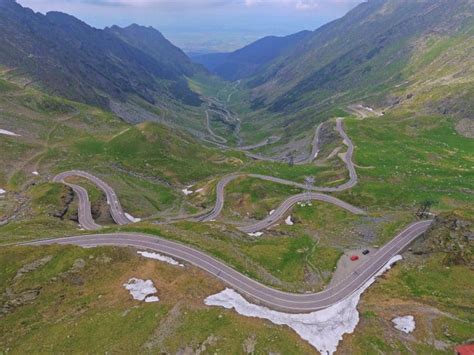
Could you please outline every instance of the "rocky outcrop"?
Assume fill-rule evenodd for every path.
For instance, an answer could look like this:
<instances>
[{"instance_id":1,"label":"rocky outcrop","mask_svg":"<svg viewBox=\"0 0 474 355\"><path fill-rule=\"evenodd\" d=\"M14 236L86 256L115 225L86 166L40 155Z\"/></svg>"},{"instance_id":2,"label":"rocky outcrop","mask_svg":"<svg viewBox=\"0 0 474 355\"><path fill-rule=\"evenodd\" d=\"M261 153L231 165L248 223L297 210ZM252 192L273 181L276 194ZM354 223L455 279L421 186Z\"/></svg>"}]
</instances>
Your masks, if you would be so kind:
<instances>
[{"instance_id":1,"label":"rocky outcrop","mask_svg":"<svg viewBox=\"0 0 474 355\"><path fill-rule=\"evenodd\" d=\"M418 247L416 251L421 254L422 252L429 253L442 253L446 255L443 261L445 265L461 265L474 266L473 254L474 240L474 223L464 219L453 213L451 214L443 214L436 217L434 222L425 235L423 246Z\"/></svg>"}]
</instances>

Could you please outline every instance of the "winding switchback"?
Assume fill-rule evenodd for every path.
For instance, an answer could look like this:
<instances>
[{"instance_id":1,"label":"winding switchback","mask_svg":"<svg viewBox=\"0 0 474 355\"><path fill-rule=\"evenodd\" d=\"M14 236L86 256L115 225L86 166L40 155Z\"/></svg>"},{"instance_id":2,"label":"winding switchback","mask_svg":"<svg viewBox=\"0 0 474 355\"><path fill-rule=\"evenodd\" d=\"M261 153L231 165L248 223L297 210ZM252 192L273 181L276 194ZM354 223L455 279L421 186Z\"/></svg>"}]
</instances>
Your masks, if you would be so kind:
<instances>
[{"instance_id":1,"label":"winding switchback","mask_svg":"<svg viewBox=\"0 0 474 355\"><path fill-rule=\"evenodd\" d=\"M215 276L231 287L254 300L273 309L294 313L309 312L326 308L341 301L359 289L372 277L394 256L398 254L428 229L433 221L429 220L414 223L408 226L374 254L371 258L358 266L355 270L339 283L318 293L298 294L281 291L264 285L242 274L215 258L203 252L188 246L152 235L131 233L96 234L23 243L22 245L43 245L58 244L75 245L83 247L104 246L112 246L131 247L160 252L190 263Z\"/></svg>"},{"instance_id":2,"label":"winding switchback","mask_svg":"<svg viewBox=\"0 0 474 355\"><path fill-rule=\"evenodd\" d=\"M97 177L89 173L78 170L71 170L73 171L64 172L59 174L53 178L53 182L61 182L71 186L75 192L78 191L85 190L80 186L64 182L66 178L76 176L88 179L98 187L105 193L110 212L113 219L118 225L125 225L131 223L125 214L118 198L114 190L106 183ZM79 205L79 210L86 208L87 203L89 207L89 215L90 213L90 204L86 191L85 194L85 199L83 193L78 193ZM87 226L81 224L83 228L88 229ZM86 221L90 218L86 217Z\"/></svg>"},{"instance_id":3,"label":"winding switchback","mask_svg":"<svg viewBox=\"0 0 474 355\"><path fill-rule=\"evenodd\" d=\"M342 119L338 118L336 128L348 147L348 149L344 156L344 161L349 173L349 180L341 185L333 187L318 187L271 176L256 174L234 174L223 177L218 183L216 189L216 203L211 211L194 217L184 218L194 221L203 222L215 220L221 213L223 209L225 200L225 189L228 184L240 177L250 177L287 185L310 191L305 193L292 196L283 202L275 211L276 212L263 220L247 226L237 228L246 233L253 233L270 227L276 224L284 215L289 210L297 203L309 200L317 200L333 204L350 212L356 214L366 214L363 210L334 197L322 194L319 192L338 192L346 190L356 185L358 181L357 174L352 160L354 149L353 143L344 130ZM120 204L118 197L112 188L102 180L91 174L83 171L75 170L59 174L53 180L57 182L64 182L67 177L79 176L88 179L99 187L106 195L112 217L117 224L122 225L131 223L124 212ZM77 185L67 184L72 187L77 194L79 201L80 211L80 224L84 229L93 230L100 228L93 220L90 214L90 205L87 193L84 189ZM316 130L315 138L313 144L313 152L316 148L321 124Z\"/></svg>"},{"instance_id":4,"label":"winding switchback","mask_svg":"<svg viewBox=\"0 0 474 355\"><path fill-rule=\"evenodd\" d=\"M221 261L189 246L152 235L120 232L108 234L95 234L29 242L22 245L70 244L86 247L105 245L140 248L160 252L188 262L204 270L218 278L231 287L254 300L271 308L289 312L309 312L326 308L339 302L357 290L379 271L391 258L399 253L428 229L432 220L416 222L408 226L340 282L318 293L300 294L290 293L271 288L251 279L228 266ZM243 232L252 233L272 226L296 203L310 199L328 202L357 214L363 214L364 211L334 197L312 191L342 191L350 188L357 183L357 174L352 160L354 145L344 130L342 119L337 119L337 129L348 147L343 159L349 171L349 180L344 184L334 187L313 187L279 178L255 174L237 174L226 176L218 182L216 204L212 211L199 217L190 218L195 221L207 221L215 219L220 213L224 205L224 194L226 185L240 176L249 176L306 189L307 192L289 197L269 216L263 220L250 225L238 228ZM66 177L77 176L85 178L96 184L106 194L112 217L117 224L122 225L131 223L122 208L114 190L102 180L86 172L75 170L58 174L53 181L67 183L76 193L79 200L79 219L83 228L93 230L100 228L92 218L89 199L86 190L80 186L65 182ZM316 136L312 146L314 152L317 140Z\"/></svg>"}]
</instances>

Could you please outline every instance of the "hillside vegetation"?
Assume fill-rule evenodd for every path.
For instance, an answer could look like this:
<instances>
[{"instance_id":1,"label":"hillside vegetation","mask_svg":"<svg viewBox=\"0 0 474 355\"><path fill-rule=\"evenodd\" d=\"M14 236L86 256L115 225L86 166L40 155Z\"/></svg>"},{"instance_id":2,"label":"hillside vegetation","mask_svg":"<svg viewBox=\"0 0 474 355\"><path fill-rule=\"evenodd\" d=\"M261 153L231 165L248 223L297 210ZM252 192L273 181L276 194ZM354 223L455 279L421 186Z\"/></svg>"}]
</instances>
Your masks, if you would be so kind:
<instances>
[{"instance_id":1,"label":"hillside vegetation","mask_svg":"<svg viewBox=\"0 0 474 355\"><path fill-rule=\"evenodd\" d=\"M89 180L74 176L66 180L88 190L92 216L102 227L96 233L144 233L165 238L205 252L247 276L266 285L290 292L317 292L345 276L358 263L374 256L377 249L419 218L434 218L431 228L402 252L404 258L367 290L359 304L360 319L354 334L346 334L338 349L339 353L395 353L448 354L459 344L471 342L474 329L473 239L474 233L473 0L371 0L362 3L344 17L317 30L280 38L266 38L234 53L209 57L208 68L230 81L210 75L154 29L137 25L97 30L65 13L36 14L9 0L0 1L0 175L0 354L7 353L201 353L310 354L316 351L286 327L238 315L232 310L204 306L203 299L226 286L187 263L183 269L139 257L132 248L83 248L55 245L39 247L12 244L38 239L90 234L78 225L78 197L67 184L51 182L56 174L77 168L95 175L114 188L125 212L141 220L125 225L114 224L105 194ZM247 175L260 174L301 183L313 178L315 186L340 186L350 179L345 159L349 145L335 128L338 117L343 117L343 128L354 145L353 159L359 180L352 189L328 193L365 211L359 215L322 201L304 201L294 206L261 235L243 233L239 228L269 217L286 198L304 192L304 188ZM161 301L151 304L134 301L123 286L132 277L153 280ZM218 181L230 174L239 175L225 187L223 212L212 221L200 222L195 217L207 214L216 205ZM417 328L409 335L394 329L392 318L413 314ZM291 160L308 157L319 123L319 153L310 164ZM256 144L253 157L241 147ZM349 261L354 254L361 255L359 261Z\"/></svg>"},{"instance_id":2,"label":"hillside vegetation","mask_svg":"<svg viewBox=\"0 0 474 355\"><path fill-rule=\"evenodd\" d=\"M51 94L59 95L73 100L113 110L118 103L124 103L134 98L142 100L151 105L163 106L163 98L190 105L200 105L201 101L188 87L184 75L192 75L192 65L181 51L173 46L160 35L152 32L154 46L159 42L167 51L166 60L154 54L151 48L149 54L143 51L139 41L133 39L141 34L133 31L133 27L120 33L121 40L112 30L98 30L71 16L63 13L53 12L43 15L22 7L13 0L0 0L0 64L12 69L9 76L26 85L38 85ZM124 115L123 109L119 112Z\"/></svg>"},{"instance_id":3,"label":"hillside vegetation","mask_svg":"<svg viewBox=\"0 0 474 355\"><path fill-rule=\"evenodd\" d=\"M406 0L375 0L361 4L342 18L320 28L298 44L295 49L284 54L248 83L254 90L255 100L266 103L274 111L290 112L301 104L308 105L315 104L323 108L333 100L360 100L372 96L376 97L387 93L397 85L403 84L411 78L406 75L405 69L415 54L419 54L419 43L433 37L450 37L462 36L468 26L473 26L474 4L469 0L410 1ZM425 56L426 64L435 59L437 55L427 49ZM436 73L430 72L431 78L437 78ZM464 74L462 64L458 70ZM472 64L472 55L468 60Z\"/></svg>"}]
</instances>

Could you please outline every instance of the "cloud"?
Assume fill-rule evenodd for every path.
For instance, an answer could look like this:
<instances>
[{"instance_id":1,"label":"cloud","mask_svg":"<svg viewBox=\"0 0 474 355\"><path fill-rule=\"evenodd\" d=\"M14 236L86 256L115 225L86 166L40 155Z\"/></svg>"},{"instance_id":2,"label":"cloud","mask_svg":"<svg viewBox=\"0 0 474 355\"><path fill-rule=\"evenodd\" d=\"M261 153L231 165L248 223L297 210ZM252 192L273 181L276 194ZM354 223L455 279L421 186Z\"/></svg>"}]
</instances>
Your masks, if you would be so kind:
<instances>
[{"instance_id":1,"label":"cloud","mask_svg":"<svg viewBox=\"0 0 474 355\"><path fill-rule=\"evenodd\" d=\"M283 6L290 7L295 9L304 11L310 10L329 9L331 8L352 6L360 2L359 0L245 0L245 5L248 7L261 6L259 7Z\"/></svg>"},{"instance_id":2,"label":"cloud","mask_svg":"<svg viewBox=\"0 0 474 355\"><path fill-rule=\"evenodd\" d=\"M165 9L172 8L195 8L220 7L241 2L240 0L53 0L57 2L63 1L71 3L86 4L98 6L123 7L146 8L146 7L151 8Z\"/></svg>"},{"instance_id":3,"label":"cloud","mask_svg":"<svg viewBox=\"0 0 474 355\"><path fill-rule=\"evenodd\" d=\"M196 9L236 7L247 8L257 7L262 8L266 8L270 10L279 7L286 7L291 9L304 11L313 10L327 10L333 8L352 6L361 1L359 0L33 0L24 0L20 2L30 3L34 2L39 3L60 4L60 3L73 5L71 4L89 5L103 7L149 8L160 9L164 10L171 9L177 10L182 9Z\"/></svg>"}]
</instances>

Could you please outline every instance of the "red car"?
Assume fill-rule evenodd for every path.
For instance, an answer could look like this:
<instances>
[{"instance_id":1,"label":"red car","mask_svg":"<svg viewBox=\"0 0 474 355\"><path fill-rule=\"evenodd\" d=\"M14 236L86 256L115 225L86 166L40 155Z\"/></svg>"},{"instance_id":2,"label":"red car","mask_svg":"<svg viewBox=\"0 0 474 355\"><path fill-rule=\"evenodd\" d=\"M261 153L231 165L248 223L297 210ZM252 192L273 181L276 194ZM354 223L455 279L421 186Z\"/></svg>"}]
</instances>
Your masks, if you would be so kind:
<instances>
[{"instance_id":1,"label":"red car","mask_svg":"<svg viewBox=\"0 0 474 355\"><path fill-rule=\"evenodd\" d=\"M353 261L355 261L359 260L359 256L354 255L352 256L351 256L350 260Z\"/></svg>"}]
</instances>

